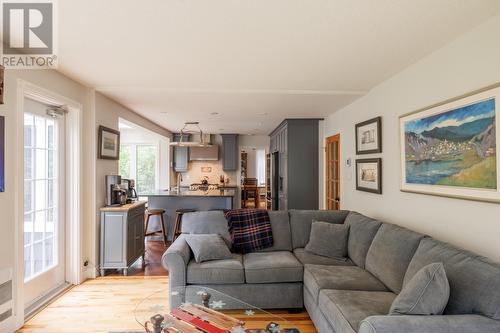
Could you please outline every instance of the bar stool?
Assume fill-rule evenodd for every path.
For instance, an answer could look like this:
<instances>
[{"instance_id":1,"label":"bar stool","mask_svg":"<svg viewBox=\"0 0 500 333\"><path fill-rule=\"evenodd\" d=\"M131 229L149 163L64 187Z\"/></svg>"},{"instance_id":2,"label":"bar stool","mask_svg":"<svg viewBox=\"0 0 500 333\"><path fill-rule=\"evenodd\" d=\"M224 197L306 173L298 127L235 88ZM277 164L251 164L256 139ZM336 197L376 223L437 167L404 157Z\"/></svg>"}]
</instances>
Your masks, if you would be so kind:
<instances>
[{"instance_id":1,"label":"bar stool","mask_svg":"<svg viewBox=\"0 0 500 333\"><path fill-rule=\"evenodd\" d=\"M173 241L175 241L181 233L182 223L182 218L184 213L194 212L197 210L193 209L177 209L176 212L176 220L175 224L174 231Z\"/></svg>"},{"instance_id":2,"label":"bar stool","mask_svg":"<svg viewBox=\"0 0 500 333\"><path fill-rule=\"evenodd\" d=\"M144 235L145 237L150 236L162 236L164 241L165 246L167 246L167 233L165 227L163 214L166 212L164 209L150 209L148 208L145 212L146 217L145 220L145 224ZM161 230L159 230L148 232L148 229L149 221L152 216L159 216L161 226Z\"/></svg>"}]
</instances>

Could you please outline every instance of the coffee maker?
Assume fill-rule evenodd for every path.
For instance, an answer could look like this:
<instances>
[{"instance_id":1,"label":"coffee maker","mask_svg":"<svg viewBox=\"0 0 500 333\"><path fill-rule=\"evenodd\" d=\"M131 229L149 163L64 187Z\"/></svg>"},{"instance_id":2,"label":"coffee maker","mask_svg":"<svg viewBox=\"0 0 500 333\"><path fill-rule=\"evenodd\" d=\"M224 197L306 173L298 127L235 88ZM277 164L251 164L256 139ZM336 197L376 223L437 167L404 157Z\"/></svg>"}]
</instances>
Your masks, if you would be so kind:
<instances>
[{"instance_id":1,"label":"coffee maker","mask_svg":"<svg viewBox=\"0 0 500 333\"><path fill-rule=\"evenodd\" d=\"M127 203L131 203L136 201L138 198L137 192L135 188L135 181L132 179L122 179L122 187L127 193Z\"/></svg>"},{"instance_id":2,"label":"coffee maker","mask_svg":"<svg viewBox=\"0 0 500 333\"><path fill-rule=\"evenodd\" d=\"M127 192L122 187L122 183L121 176L117 175L106 175L106 206L120 206L126 204L127 196Z\"/></svg>"}]
</instances>

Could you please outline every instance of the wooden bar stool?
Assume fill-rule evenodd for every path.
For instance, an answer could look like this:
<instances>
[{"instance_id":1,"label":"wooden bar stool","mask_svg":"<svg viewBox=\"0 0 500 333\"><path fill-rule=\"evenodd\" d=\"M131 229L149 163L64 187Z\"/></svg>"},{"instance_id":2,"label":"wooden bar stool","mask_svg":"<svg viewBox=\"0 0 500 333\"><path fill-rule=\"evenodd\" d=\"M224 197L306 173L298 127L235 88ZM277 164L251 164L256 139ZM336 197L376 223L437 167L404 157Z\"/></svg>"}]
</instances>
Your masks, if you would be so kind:
<instances>
[{"instance_id":1,"label":"wooden bar stool","mask_svg":"<svg viewBox=\"0 0 500 333\"><path fill-rule=\"evenodd\" d=\"M148 208L145 212L146 217L145 218L145 222L144 235L145 237L150 236L162 236L164 241L165 246L167 246L167 234L164 222L164 218L163 215L166 211L163 209L150 209ZM149 221L152 216L159 216L161 227L161 229L159 230L149 232L148 229Z\"/></svg>"},{"instance_id":2,"label":"wooden bar stool","mask_svg":"<svg viewBox=\"0 0 500 333\"><path fill-rule=\"evenodd\" d=\"M184 213L194 212L197 210L191 209L177 209L176 212L176 220L175 224L174 231L173 241L175 241L181 233L182 223L182 218Z\"/></svg>"}]
</instances>

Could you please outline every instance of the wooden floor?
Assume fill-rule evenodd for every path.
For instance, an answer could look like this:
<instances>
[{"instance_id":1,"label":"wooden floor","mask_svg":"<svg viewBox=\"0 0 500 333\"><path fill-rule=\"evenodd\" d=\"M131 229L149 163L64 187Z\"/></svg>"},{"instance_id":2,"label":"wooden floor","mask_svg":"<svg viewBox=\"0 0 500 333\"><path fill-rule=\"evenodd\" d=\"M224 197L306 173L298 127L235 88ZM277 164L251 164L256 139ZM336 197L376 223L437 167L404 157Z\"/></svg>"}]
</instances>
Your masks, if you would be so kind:
<instances>
[{"instance_id":1,"label":"wooden floor","mask_svg":"<svg viewBox=\"0 0 500 333\"><path fill-rule=\"evenodd\" d=\"M161 263L162 254L163 255L167 248L163 241L150 241L145 242L146 251L145 252L145 257L146 265L142 268L142 259L137 260L128 270L128 276L168 276L168 271L164 269ZM121 276L123 275L122 271L114 270L106 270L106 276ZM171 244L167 244L168 247Z\"/></svg>"},{"instance_id":2,"label":"wooden floor","mask_svg":"<svg viewBox=\"0 0 500 333\"><path fill-rule=\"evenodd\" d=\"M151 315L168 311L168 277L147 277L142 276L126 277L110 276L87 281L80 285L73 288L56 300L30 320L17 332L22 333L34 332L39 333L101 333L127 331L144 331L142 325ZM283 310L270 311L273 315L258 315L250 317L242 315L240 310L237 317L246 322L248 328L261 328L271 321L277 321L273 314L285 319L287 323L280 322L282 326L298 328L301 333L315 333L316 331L306 312L291 314Z\"/></svg>"}]
</instances>

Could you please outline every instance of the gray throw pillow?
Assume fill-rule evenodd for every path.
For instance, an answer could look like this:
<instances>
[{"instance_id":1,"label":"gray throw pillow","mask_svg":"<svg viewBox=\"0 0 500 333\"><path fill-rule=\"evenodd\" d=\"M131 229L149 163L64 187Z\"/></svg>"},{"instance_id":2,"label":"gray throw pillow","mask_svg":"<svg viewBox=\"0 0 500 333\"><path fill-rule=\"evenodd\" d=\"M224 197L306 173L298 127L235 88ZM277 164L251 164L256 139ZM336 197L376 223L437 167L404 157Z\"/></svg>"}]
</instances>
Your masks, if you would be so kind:
<instances>
[{"instance_id":1,"label":"gray throw pillow","mask_svg":"<svg viewBox=\"0 0 500 333\"><path fill-rule=\"evenodd\" d=\"M228 247L223 239L220 235L216 234L185 234L185 239L192 251L196 262L199 263L212 260L231 259L232 255Z\"/></svg>"},{"instance_id":2,"label":"gray throw pillow","mask_svg":"<svg viewBox=\"0 0 500 333\"><path fill-rule=\"evenodd\" d=\"M402 314L407 315L442 315L449 299L450 289L448 281L444 267L442 263L432 263L422 268L412 277L392 303L389 314L394 315Z\"/></svg>"},{"instance_id":3,"label":"gray throw pillow","mask_svg":"<svg viewBox=\"0 0 500 333\"><path fill-rule=\"evenodd\" d=\"M311 228L309 241L305 248L306 251L322 256L339 259L347 259L347 247L349 226L344 224L337 224L317 221L313 221Z\"/></svg>"}]
</instances>

